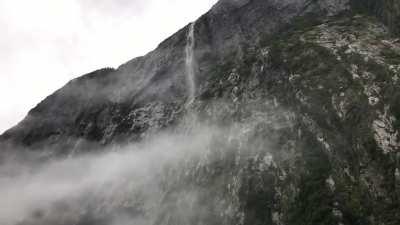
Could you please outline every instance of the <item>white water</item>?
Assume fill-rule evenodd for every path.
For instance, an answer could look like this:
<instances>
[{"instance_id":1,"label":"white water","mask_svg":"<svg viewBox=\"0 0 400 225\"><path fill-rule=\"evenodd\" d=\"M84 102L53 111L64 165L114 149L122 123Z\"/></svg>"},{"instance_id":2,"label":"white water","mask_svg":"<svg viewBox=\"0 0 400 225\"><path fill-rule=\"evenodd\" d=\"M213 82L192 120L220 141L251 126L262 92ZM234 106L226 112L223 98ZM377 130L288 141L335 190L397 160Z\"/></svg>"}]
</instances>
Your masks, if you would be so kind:
<instances>
[{"instance_id":1,"label":"white water","mask_svg":"<svg viewBox=\"0 0 400 225\"><path fill-rule=\"evenodd\" d=\"M194 22L190 24L188 33L187 37L186 50L185 48L186 57L185 62L186 70L186 74L188 86L188 90L189 94L188 101L189 104L192 103L195 97L196 92L195 71L195 63L194 54L195 40L194 36L195 24Z\"/></svg>"}]
</instances>

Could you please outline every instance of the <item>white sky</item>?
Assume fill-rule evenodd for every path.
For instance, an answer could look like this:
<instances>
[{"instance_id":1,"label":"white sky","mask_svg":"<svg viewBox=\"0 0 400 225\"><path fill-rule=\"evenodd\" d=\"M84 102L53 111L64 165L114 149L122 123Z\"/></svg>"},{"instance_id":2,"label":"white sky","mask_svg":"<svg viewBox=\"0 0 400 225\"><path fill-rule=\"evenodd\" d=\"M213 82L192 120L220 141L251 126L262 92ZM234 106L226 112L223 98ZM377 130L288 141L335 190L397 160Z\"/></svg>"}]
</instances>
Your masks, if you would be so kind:
<instances>
[{"instance_id":1,"label":"white sky","mask_svg":"<svg viewBox=\"0 0 400 225\"><path fill-rule=\"evenodd\" d=\"M218 0L0 0L0 134L24 118L29 110L46 97L73 78L103 67L116 67L134 57L143 55L153 49L163 40L207 11Z\"/></svg>"}]
</instances>

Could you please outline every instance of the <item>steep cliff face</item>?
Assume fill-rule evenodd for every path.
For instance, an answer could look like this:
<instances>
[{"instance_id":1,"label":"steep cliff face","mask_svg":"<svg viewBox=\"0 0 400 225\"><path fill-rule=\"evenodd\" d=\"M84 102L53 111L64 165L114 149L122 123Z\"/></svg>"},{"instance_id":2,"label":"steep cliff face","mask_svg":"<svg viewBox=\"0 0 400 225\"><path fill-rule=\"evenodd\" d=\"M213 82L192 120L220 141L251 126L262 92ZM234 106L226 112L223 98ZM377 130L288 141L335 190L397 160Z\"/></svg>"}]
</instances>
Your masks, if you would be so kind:
<instances>
[{"instance_id":1,"label":"steep cliff face","mask_svg":"<svg viewBox=\"0 0 400 225\"><path fill-rule=\"evenodd\" d=\"M109 190L107 185L94 188L101 196L81 194L73 200L61 198L57 202L64 202L67 206L39 209L41 213L27 216L19 224L115 224L115 216L128 215L128 224L267 224L275 225L338 224L376 224L395 225L400 223L400 90L400 42L396 37L398 8L396 1L373 1L241 0L232 1L222 0L192 25L186 27L159 45L157 49L145 56L134 59L117 69L103 69L74 80L39 104L19 125L6 132L1 138L4 143L34 150L39 153L77 155L81 152L149 140L166 130L181 133L193 143L187 149L197 149L196 153L179 159L161 166L138 187L138 175L115 181ZM201 140L184 135L198 132L198 126L219 127L209 132L210 137ZM194 73L195 85L189 85L188 73ZM194 93L194 101L190 100L190 93ZM181 140L174 144L179 148Z\"/></svg>"}]
</instances>

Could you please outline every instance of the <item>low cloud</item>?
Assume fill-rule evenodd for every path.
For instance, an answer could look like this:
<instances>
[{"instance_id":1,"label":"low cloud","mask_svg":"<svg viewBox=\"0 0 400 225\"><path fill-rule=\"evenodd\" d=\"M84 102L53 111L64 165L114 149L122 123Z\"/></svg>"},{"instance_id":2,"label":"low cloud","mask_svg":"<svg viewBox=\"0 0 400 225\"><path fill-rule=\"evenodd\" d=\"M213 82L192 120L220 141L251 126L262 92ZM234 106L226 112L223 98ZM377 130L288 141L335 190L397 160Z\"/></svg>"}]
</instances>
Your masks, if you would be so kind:
<instances>
[{"instance_id":1,"label":"low cloud","mask_svg":"<svg viewBox=\"0 0 400 225\"><path fill-rule=\"evenodd\" d=\"M22 161L19 159L7 160L0 167L0 220L3 225L28 224L68 224L80 221L85 213L89 213L88 209L93 208L92 213L98 210L105 214L106 218L96 215L111 224L117 225L138 224L151 224L155 218L151 216L156 213L163 195L160 185L161 179L160 174L165 173L166 169L177 168L184 169L183 163L206 156L209 152L212 141L221 138L223 133L220 129L207 127L197 127L190 132L180 133L164 133L141 143L118 148L109 149L106 153L91 154L65 159L43 162ZM178 205L194 214L195 209L191 211L189 205L193 205L196 198L196 191L181 192ZM134 206L141 203L140 210L146 210L146 215L136 215L132 212L114 211L116 207L127 206Z\"/></svg>"}]
</instances>

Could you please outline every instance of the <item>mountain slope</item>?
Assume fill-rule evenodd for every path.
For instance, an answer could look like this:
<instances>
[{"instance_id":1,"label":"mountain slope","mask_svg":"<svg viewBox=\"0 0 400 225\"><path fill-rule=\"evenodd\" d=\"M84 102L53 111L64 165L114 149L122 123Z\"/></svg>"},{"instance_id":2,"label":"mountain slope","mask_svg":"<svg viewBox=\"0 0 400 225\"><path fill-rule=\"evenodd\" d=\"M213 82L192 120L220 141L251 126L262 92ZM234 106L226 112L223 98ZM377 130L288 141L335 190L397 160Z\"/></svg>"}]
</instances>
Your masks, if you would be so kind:
<instances>
[{"instance_id":1,"label":"mountain slope","mask_svg":"<svg viewBox=\"0 0 400 225\"><path fill-rule=\"evenodd\" d=\"M150 188L128 189L135 177L123 181L117 189L104 191L103 197L88 201L88 209L76 202L69 202L67 208L62 210L53 209L44 216L28 218L20 224L51 224L60 217L59 224L112 224L109 218L127 211L131 222L142 224L259 224L289 225L324 224L398 224L400 220L400 138L399 134L400 108L400 41L396 36L397 1L340 1L272 0L232 1L222 0L192 26L186 27L161 44L154 52L126 63L117 69L103 69L72 81L33 109L25 120L2 136L2 142L51 154L77 155L79 151L98 150L100 146L115 146L148 139L165 130L197 132L197 126L216 126L223 131L205 143L199 157L185 158L180 163L169 165L145 184ZM187 77L188 65L195 73L195 100L190 102ZM194 40L189 39L190 27L193 27ZM86 211L84 215L77 215L76 210ZM194 57L193 63L189 63L188 57ZM121 200L116 193L124 193Z\"/></svg>"},{"instance_id":2,"label":"mountain slope","mask_svg":"<svg viewBox=\"0 0 400 225\"><path fill-rule=\"evenodd\" d=\"M132 122L133 118L126 120L133 111L155 101L167 108L173 107L168 105L182 105L187 96L185 57L186 38L189 26L183 29L159 45L157 49L145 56L134 59L114 71L109 69L97 71L71 82L41 103L30 112L26 119L14 128L6 132L2 137L27 146L41 148L54 142L59 146L61 141L70 149L79 138L88 141L108 143L118 135L133 137L136 129L141 133L141 128L134 128ZM241 59L247 46L257 42L265 35L271 34L287 25L294 17L308 13L319 14L335 14L347 8L341 2L337 8L319 3L308 3L308 1L221 1L208 13L199 19L195 25L195 52L197 86L201 87L203 82L212 71L215 63L224 63L227 57ZM172 113L170 109L163 109L168 113ZM106 127L116 127L109 131Z\"/></svg>"}]
</instances>

